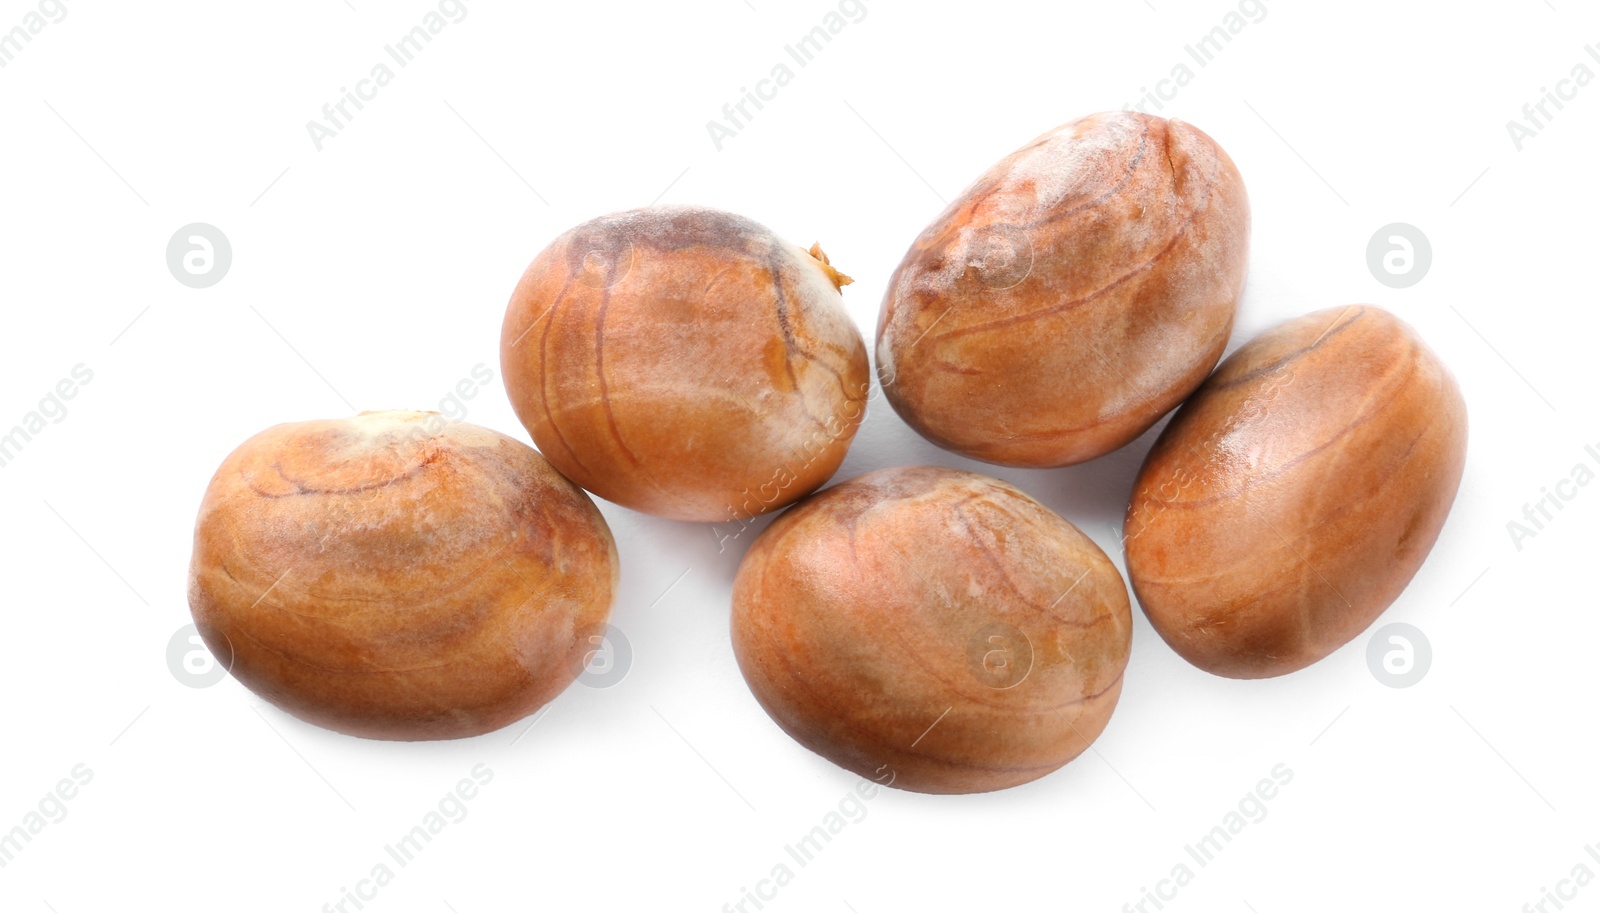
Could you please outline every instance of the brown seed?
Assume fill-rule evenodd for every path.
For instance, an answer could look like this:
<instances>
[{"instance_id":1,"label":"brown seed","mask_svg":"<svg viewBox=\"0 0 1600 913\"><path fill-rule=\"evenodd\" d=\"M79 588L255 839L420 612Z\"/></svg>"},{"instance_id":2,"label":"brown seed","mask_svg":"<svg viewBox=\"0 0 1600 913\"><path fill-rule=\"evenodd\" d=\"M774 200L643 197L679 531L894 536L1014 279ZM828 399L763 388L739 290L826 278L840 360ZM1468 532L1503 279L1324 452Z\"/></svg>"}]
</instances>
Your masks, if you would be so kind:
<instances>
[{"instance_id":1,"label":"brown seed","mask_svg":"<svg viewBox=\"0 0 1600 913\"><path fill-rule=\"evenodd\" d=\"M941 467L881 469L830 488L782 514L753 544L736 574L732 628L735 656L754 694L775 722L803 745L865 778L922 793L968 793L1000 789L1034 780L1068 763L1101 734L1119 697L1130 646L1131 614L1124 581L1102 551L1073 525L1008 484L976 474Z\"/></svg>"},{"instance_id":2,"label":"brown seed","mask_svg":"<svg viewBox=\"0 0 1600 913\"><path fill-rule=\"evenodd\" d=\"M501 360L509 398L539 448L563 474L606 500L660 516L701 522L743 519L786 505L819 487L836 471L864 414L869 385L866 346L842 304L839 288L851 280L833 269L817 246L807 253L744 217L705 208L661 207L602 216L562 234L533 261L514 292L503 325Z\"/></svg>"},{"instance_id":3,"label":"brown seed","mask_svg":"<svg viewBox=\"0 0 1600 913\"><path fill-rule=\"evenodd\" d=\"M892 406L913 428L942 447L988 462L1035 467L1070 465L1110 452L1136 438L1199 386L1225 349L1246 275L1250 220L1245 187L1231 159L1210 137L1184 122L1131 112L1087 116L1047 133L998 162L960 195L916 240L891 279L880 313L877 345L878 375Z\"/></svg>"},{"instance_id":4,"label":"brown seed","mask_svg":"<svg viewBox=\"0 0 1600 913\"><path fill-rule=\"evenodd\" d=\"M213 654L247 687L290 713L320 726L370 738L417 740L473 736L505 726L544 705L576 678L592 636L601 632L618 584L618 563L611 533L591 501L528 446L482 427L446 422L437 413L375 412L353 418L278 425L255 435L226 458L206 490L196 525L188 594L197 627Z\"/></svg>"},{"instance_id":5,"label":"brown seed","mask_svg":"<svg viewBox=\"0 0 1600 913\"><path fill-rule=\"evenodd\" d=\"M1156 630L1181 656L1202 669L1233 678L1264 678L1308 667L1358 635L1396 599L1426 558L1453 502L1464 467L1468 425L1464 401L1451 374L1408 325L1375 306L1352 306L1321 311L1283 323L1237 350L1181 409L1152 448L1137 479L1126 522L1126 559L1134 591Z\"/></svg>"}]
</instances>

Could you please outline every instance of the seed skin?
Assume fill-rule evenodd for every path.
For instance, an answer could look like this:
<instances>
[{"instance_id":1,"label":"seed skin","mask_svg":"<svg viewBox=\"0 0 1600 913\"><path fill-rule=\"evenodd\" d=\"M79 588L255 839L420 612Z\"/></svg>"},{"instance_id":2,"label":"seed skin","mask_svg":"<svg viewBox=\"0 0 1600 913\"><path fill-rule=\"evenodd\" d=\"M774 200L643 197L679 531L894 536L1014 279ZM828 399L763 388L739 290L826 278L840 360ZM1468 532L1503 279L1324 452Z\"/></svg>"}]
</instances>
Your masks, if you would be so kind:
<instances>
[{"instance_id":1,"label":"seed skin","mask_svg":"<svg viewBox=\"0 0 1600 913\"><path fill-rule=\"evenodd\" d=\"M504 317L501 352L502 373L513 408L541 451L568 478L608 501L667 518L707 522L741 520L782 507L821 486L837 470L864 415L870 385L865 344L842 304L839 287L851 280L830 266L820 248L800 249L748 218L701 207L657 207L603 216L567 231L536 257L519 282Z\"/></svg>"},{"instance_id":2,"label":"seed skin","mask_svg":"<svg viewBox=\"0 0 1600 913\"><path fill-rule=\"evenodd\" d=\"M872 781L918 792L971 794L1030 782L1067 764L1102 733L1119 698L1131 641L1131 611L1124 581L1103 551L1070 523L1010 485L973 473L937 467L903 467L872 472L827 489L783 513L754 542L736 574L732 628L735 656L754 695L778 725L810 750Z\"/></svg>"},{"instance_id":3,"label":"seed skin","mask_svg":"<svg viewBox=\"0 0 1600 913\"><path fill-rule=\"evenodd\" d=\"M1180 655L1203 670L1231 678L1263 678L1287 674L1315 663L1362 633L1399 596L1425 560L1444 524L1465 468L1468 414L1456 380L1410 326L1378 307L1357 305L1318 311L1281 324L1238 349L1178 412L1150 451L1138 475L1125 522L1129 579L1153 627Z\"/></svg>"},{"instance_id":4,"label":"seed skin","mask_svg":"<svg viewBox=\"0 0 1600 913\"><path fill-rule=\"evenodd\" d=\"M437 413L391 411L273 426L247 440L224 460L207 488L196 523L188 596L197 628L214 657L252 691L288 712L317 725L366 738L404 740L460 738L490 732L529 715L560 693L579 673L590 635L601 631L617 591L619 567L611 532L588 496L557 473L532 447L485 428L445 421Z\"/></svg>"},{"instance_id":5,"label":"seed skin","mask_svg":"<svg viewBox=\"0 0 1600 913\"><path fill-rule=\"evenodd\" d=\"M961 194L914 242L888 284L877 331L877 370L888 400L909 425L939 446L984 461L1012 466L1049 467L1081 463L1129 443L1177 405L1202 382L1224 352L1246 277L1250 224L1248 197L1235 164L1210 137L1187 123L1133 112L1085 116L1043 135L1000 161Z\"/></svg>"}]
</instances>

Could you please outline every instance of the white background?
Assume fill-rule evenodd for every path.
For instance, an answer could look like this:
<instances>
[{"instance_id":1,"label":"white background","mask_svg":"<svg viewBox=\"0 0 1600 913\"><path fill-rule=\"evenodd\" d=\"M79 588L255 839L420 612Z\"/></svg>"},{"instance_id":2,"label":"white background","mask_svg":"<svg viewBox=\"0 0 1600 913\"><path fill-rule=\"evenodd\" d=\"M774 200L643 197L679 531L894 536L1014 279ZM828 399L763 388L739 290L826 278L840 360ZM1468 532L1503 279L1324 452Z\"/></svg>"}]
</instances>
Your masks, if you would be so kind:
<instances>
[{"instance_id":1,"label":"white background","mask_svg":"<svg viewBox=\"0 0 1600 913\"><path fill-rule=\"evenodd\" d=\"M1575 0L1273 2L1205 69L1183 52L1236 6L1177 0L958 4L876 0L719 152L705 127L833 8L826 0L563 4L476 0L319 153L305 127L434 7L425 2L71 3L0 72L3 301L0 430L11 427L80 362L94 372L67 412L0 470L6 625L0 637L0 829L10 829L80 762L94 780L0 872L0 909L68 913L128 908L318 911L387 860L396 876L366 907L382 911L721 910L784 861L796 872L767 909L877 913L914 909L1122 910L1184 861L1196 872L1169 910L1520 909L1570 873L1600 836L1595 766L1595 554L1600 486L1585 488L1536 536L1514 544L1506 525L1600 447L1593 394L1600 84L1589 86L1518 152L1505 123L1571 71L1600 40L1600 14ZM561 230L595 215L656 200L738 210L804 245L817 240L855 282L844 299L870 342L886 278L918 231L992 161L1061 121L1130 102L1185 60L1197 72L1167 109L1216 137L1245 175L1255 214L1251 272L1232 344L1300 312L1354 302L1381 303L1415 326L1459 377L1471 414L1471 448L1459 498L1433 554L1384 620L1416 624L1433 643L1432 671L1415 688L1389 689L1368 672L1365 635L1313 668L1276 681L1230 682L1191 669L1158 640L1139 611L1122 703L1094 751L1038 782L997 794L949 798L885 791L804 869L782 851L819 823L857 781L783 736L748 694L727 642L728 591L744 542L722 553L709 529L601 505L620 545L624 585L612 619L633 645L632 670L612 689L570 688L537 721L471 740L417 745L361 741L298 723L234 683L187 688L167 668L166 643L189 618L184 592L194 510L223 455L266 425L391 407L431 408L481 362L496 378L470 403L469 420L525 439L499 385L498 334L505 301L527 261ZM1152 432L1114 455L1066 471L987 470L925 444L878 400L839 476L907 462L971 467L1008 479L1076 522L1121 564L1115 527ZM233 243L232 270L212 289L186 289L166 269L167 239L191 221L218 225ZM1432 239L1432 270L1412 289L1387 289L1367 270L1366 243L1389 222L1413 223ZM383 853L480 762L495 778L408 868ZM1184 854L1278 763L1295 779L1208 867ZM0 30L37 5L4 0ZM1600 909L1598 882L1571 909Z\"/></svg>"}]
</instances>

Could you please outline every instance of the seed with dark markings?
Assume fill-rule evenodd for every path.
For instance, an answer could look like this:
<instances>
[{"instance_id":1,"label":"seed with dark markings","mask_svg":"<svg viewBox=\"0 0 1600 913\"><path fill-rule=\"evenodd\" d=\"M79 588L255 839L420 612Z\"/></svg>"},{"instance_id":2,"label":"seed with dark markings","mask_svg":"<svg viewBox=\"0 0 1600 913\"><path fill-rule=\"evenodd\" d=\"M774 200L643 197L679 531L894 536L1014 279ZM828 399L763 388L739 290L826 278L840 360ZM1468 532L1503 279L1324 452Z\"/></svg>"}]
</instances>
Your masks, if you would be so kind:
<instances>
[{"instance_id":1,"label":"seed with dark markings","mask_svg":"<svg viewBox=\"0 0 1600 913\"><path fill-rule=\"evenodd\" d=\"M1463 474L1467 437L1466 407L1454 378L1409 326L1377 307L1355 306L1320 311L1283 323L1237 350L1180 410L1152 448L1138 477L1126 519L1126 562L1136 595L1156 630L1183 657L1204 670L1233 678L1263 678L1292 672L1320 660L1365 630L1401 594L1428 554L1444 523Z\"/></svg>"},{"instance_id":2,"label":"seed with dark markings","mask_svg":"<svg viewBox=\"0 0 1600 913\"><path fill-rule=\"evenodd\" d=\"M1231 159L1210 137L1184 122L1130 112L1088 116L1047 133L1000 161L959 196L915 241L889 283L877 330L878 375L892 406L912 427L941 447L996 464L1042 467L1079 463L1126 445L1178 404L1203 381L1224 351L1245 280L1250 220L1245 187Z\"/></svg>"},{"instance_id":3,"label":"seed with dark markings","mask_svg":"<svg viewBox=\"0 0 1600 913\"><path fill-rule=\"evenodd\" d=\"M215 657L231 656L233 677L284 710L317 725L368 738L410 740L467 737L491 731L531 714L565 688L578 673L592 633L602 630L618 585L618 558L607 524L586 494L562 477L531 447L488 429L445 421L436 413L378 412L347 419L280 424L253 436L225 459L206 490L195 528L188 597L197 627Z\"/></svg>"},{"instance_id":4,"label":"seed with dark markings","mask_svg":"<svg viewBox=\"0 0 1600 913\"><path fill-rule=\"evenodd\" d=\"M743 519L787 505L822 485L838 468L864 414L869 385L866 347L841 302L840 287L851 280L832 268L818 246L808 253L747 218L706 208L661 207L602 216L568 231L537 256L515 290L504 320L501 351L504 380L515 410L544 455L566 476L605 499L659 516L704 522Z\"/></svg>"},{"instance_id":5,"label":"seed with dark markings","mask_svg":"<svg viewBox=\"0 0 1600 913\"><path fill-rule=\"evenodd\" d=\"M732 627L734 654L755 696L773 719L801 744L865 778L924 793L973 793L1014 786L1049 774L1082 753L1106 726L1120 694L1131 638L1130 605L1123 580L1105 554L1072 524L1008 484L973 473L936 467L881 469L825 490L783 513L752 545L736 574Z\"/></svg>"}]
</instances>

